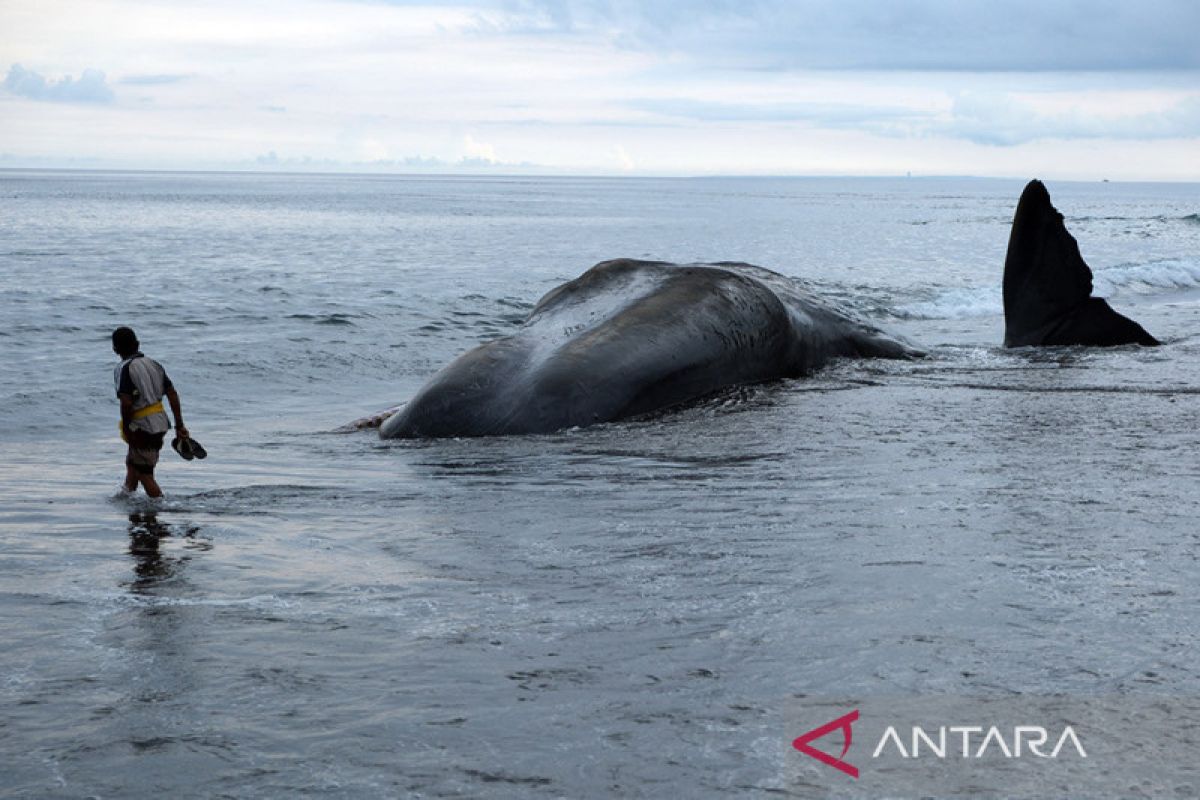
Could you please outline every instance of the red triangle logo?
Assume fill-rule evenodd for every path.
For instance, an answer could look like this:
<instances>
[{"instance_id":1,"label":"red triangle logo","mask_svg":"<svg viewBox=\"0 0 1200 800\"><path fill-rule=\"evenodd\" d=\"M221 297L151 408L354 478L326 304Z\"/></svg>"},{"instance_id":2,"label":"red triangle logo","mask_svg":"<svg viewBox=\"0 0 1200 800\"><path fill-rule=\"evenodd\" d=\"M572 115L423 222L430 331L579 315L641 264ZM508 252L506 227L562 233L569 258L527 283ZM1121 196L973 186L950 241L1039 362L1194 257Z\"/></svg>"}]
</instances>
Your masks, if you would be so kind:
<instances>
[{"instance_id":1,"label":"red triangle logo","mask_svg":"<svg viewBox=\"0 0 1200 800\"><path fill-rule=\"evenodd\" d=\"M859 711L856 709L851 712L805 733L793 741L792 746L799 751L849 775L856 780L859 776L859 770L851 764L843 760L852 742L852 724L859 719ZM836 758L811 746L810 743L840 728L843 733L843 748L840 756Z\"/></svg>"}]
</instances>

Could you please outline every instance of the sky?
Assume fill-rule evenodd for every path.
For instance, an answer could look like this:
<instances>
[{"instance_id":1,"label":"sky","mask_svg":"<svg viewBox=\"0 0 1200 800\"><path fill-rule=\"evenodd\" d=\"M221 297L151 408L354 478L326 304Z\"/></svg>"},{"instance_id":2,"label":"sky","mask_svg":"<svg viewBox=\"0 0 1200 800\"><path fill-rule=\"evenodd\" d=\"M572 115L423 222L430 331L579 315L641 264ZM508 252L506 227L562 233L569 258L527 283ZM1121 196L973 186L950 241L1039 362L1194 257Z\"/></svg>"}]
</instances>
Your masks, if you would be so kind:
<instances>
[{"instance_id":1,"label":"sky","mask_svg":"<svg viewBox=\"0 0 1200 800\"><path fill-rule=\"evenodd\" d=\"M287 170L410 173L656 175L967 175L1092 180L1200 180L1200 2L1189 0L466 0L458 2L331 0L0 0L0 167Z\"/></svg>"}]
</instances>

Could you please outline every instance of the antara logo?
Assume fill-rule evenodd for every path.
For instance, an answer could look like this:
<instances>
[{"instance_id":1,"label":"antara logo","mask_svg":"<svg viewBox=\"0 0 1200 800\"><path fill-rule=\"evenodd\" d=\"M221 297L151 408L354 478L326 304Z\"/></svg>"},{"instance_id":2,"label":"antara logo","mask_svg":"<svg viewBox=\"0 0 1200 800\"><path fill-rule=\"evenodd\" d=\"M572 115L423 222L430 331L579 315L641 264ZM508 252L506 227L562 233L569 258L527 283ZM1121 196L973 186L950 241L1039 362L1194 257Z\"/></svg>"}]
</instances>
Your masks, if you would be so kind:
<instances>
[{"instance_id":1,"label":"antara logo","mask_svg":"<svg viewBox=\"0 0 1200 800\"><path fill-rule=\"evenodd\" d=\"M889 724L871 755L872 759L879 758L889 746L904 759L922 758L922 750L939 759L946 759L948 754L960 753L963 759L982 758L990 748L1008 758L1021 758L1026 752L1041 758L1057 759L1067 744L1082 758L1088 758L1081 741L1071 726L1066 726L1048 754L1043 749L1049 742L1049 732L1042 726L1019 725L1013 727L1011 737L1006 738L997 726L940 726L934 736L918 725L911 728L910 746L906 747L895 726ZM845 759L853 740L852 726L859 718L859 710L855 710L805 733L791 742L795 749L854 778L859 778L859 769ZM839 729L842 733L843 744L840 756L835 757L812 746L813 742ZM956 740L961 743L961 749L948 746Z\"/></svg>"},{"instance_id":2,"label":"antara logo","mask_svg":"<svg viewBox=\"0 0 1200 800\"><path fill-rule=\"evenodd\" d=\"M948 750L947 733L953 742L955 738L961 739L961 758L982 758L991 746L1006 758L1021 758L1023 744L1028 752L1038 757L1056 759L1068 742L1083 759L1088 756L1072 726L1066 726L1049 754L1042 749L1047 743L1050 734L1044 727L1038 726L1019 725L1014 727L1010 738L1006 739L1000 728L993 726L986 729L980 726L942 726L938 728L936 739L921 727L913 726L911 732L911 747L907 750L894 726L888 726L871 757L876 759L890 742L902 758L920 758L922 745L937 758L946 759ZM977 748L972 748L972 734L982 735Z\"/></svg>"},{"instance_id":3,"label":"antara logo","mask_svg":"<svg viewBox=\"0 0 1200 800\"><path fill-rule=\"evenodd\" d=\"M851 712L830 722L809 731L794 740L792 744L795 749L843 772L856 779L860 776L858 768L844 760L852 741L852 724L859 719L859 711L856 709ZM839 729L843 732L843 745L841 756L836 758L826 753L811 747L809 743Z\"/></svg>"}]
</instances>

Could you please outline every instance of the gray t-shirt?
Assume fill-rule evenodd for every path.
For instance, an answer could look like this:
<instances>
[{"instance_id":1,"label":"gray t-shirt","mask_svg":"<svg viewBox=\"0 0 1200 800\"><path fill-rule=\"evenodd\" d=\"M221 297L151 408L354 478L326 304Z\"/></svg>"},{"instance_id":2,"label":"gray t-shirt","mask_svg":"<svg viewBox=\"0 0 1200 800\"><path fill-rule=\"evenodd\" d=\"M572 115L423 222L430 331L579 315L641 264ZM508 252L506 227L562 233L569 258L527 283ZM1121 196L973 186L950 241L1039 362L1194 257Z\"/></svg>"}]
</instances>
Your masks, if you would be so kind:
<instances>
[{"instance_id":1,"label":"gray t-shirt","mask_svg":"<svg viewBox=\"0 0 1200 800\"><path fill-rule=\"evenodd\" d=\"M163 367L155 361L144 356L140 352L121 362L114 371L114 380L117 394L130 394L133 398L134 412L160 402L167 391L172 388L172 384ZM162 410L134 420L131 424L131 428L153 434L166 432L171 426L166 412Z\"/></svg>"}]
</instances>

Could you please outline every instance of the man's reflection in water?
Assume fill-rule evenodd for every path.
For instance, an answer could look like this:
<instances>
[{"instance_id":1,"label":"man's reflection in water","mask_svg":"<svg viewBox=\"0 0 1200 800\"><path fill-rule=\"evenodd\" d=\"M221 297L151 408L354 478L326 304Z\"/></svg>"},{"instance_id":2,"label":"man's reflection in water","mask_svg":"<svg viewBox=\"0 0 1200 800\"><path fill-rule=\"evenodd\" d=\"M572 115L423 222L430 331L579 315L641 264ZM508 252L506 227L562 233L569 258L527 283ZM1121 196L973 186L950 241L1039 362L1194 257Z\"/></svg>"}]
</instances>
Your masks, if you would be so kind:
<instances>
[{"instance_id":1,"label":"man's reflection in water","mask_svg":"<svg viewBox=\"0 0 1200 800\"><path fill-rule=\"evenodd\" d=\"M161 552L160 544L164 539L179 536L186 540L184 546L187 550L206 551L212 549L212 543L196 537L199 529L195 526L188 525L176 530L165 522L160 522L153 511L132 512L129 516L129 528L130 540L129 553L135 560L134 570L136 578L128 584L130 591L136 594L152 593L155 587L168 582L175 577L179 568L190 559L190 555L168 556Z\"/></svg>"},{"instance_id":2,"label":"man's reflection in water","mask_svg":"<svg viewBox=\"0 0 1200 800\"><path fill-rule=\"evenodd\" d=\"M153 511L141 511L128 514L129 554L133 559L133 574L121 583L138 600L123 613L111 617L106 643L127 653L122 661L128 670L126 700L118 704L121 712L110 720L109 736L126 741L132 753L166 759L168 764L190 764L179 749L182 735L179 720L198 717L194 705L202 680L193 646L203 627L203 610L176 601L195 595L198 588L190 584L184 565L199 551L212 550L212 543L200 537L197 525L162 522ZM156 761L138 762L152 769Z\"/></svg>"}]
</instances>

